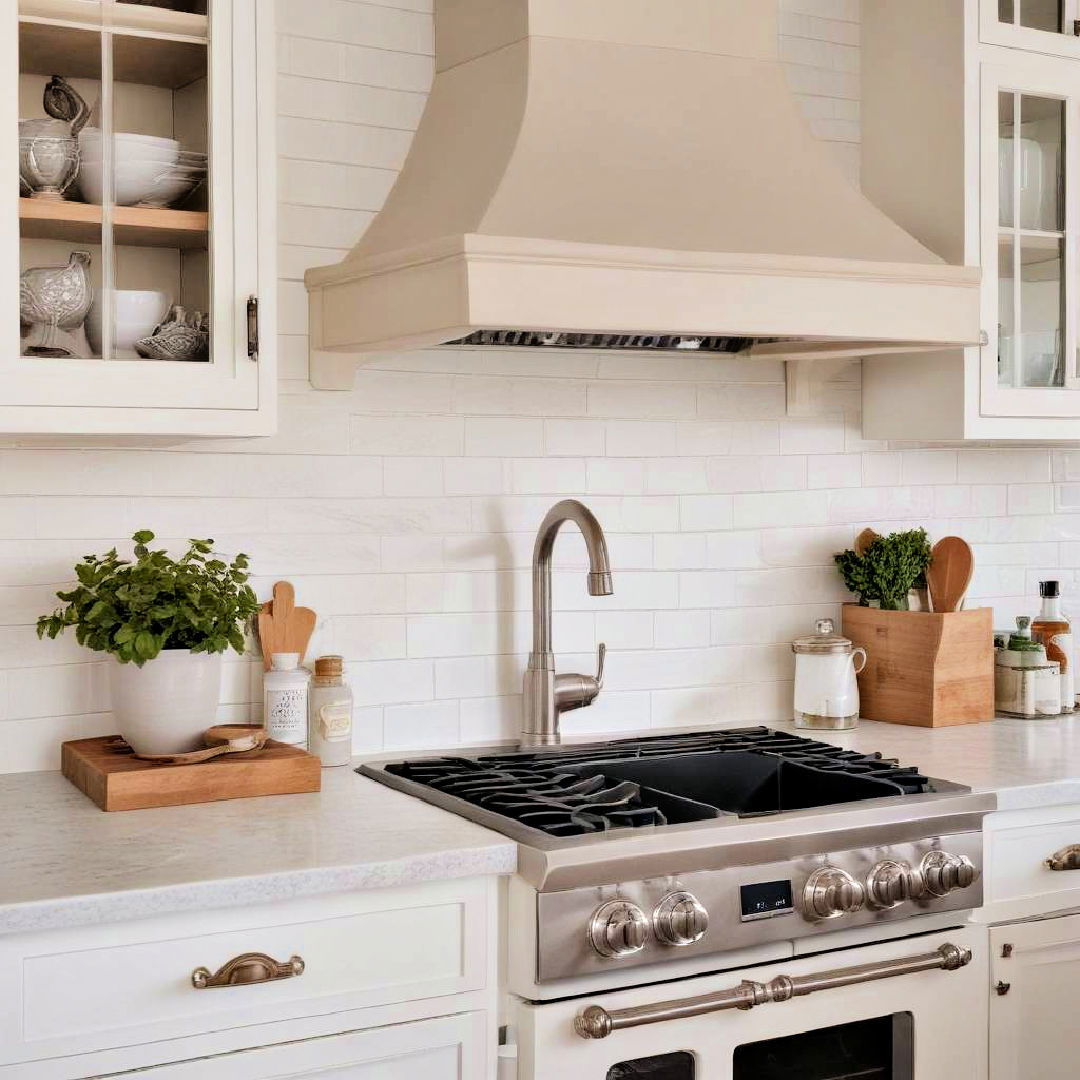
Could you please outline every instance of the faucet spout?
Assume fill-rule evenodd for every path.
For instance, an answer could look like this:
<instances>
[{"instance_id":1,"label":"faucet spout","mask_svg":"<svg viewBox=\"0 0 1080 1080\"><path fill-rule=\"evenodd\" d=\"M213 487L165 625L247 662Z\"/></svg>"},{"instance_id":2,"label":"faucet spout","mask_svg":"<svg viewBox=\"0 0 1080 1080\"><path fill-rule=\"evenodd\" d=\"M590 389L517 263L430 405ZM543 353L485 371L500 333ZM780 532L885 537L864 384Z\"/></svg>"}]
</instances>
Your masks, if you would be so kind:
<instances>
[{"instance_id":1,"label":"faucet spout","mask_svg":"<svg viewBox=\"0 0 1080 1080\"><path fill-rule=\"evenodd\" d=\"M529 744L551 744L559 742L559 715L564 711L590 705L601 689L602 665L596 677L577 675L556 675L552 645L552 556L555 540L562 525L569 520L576 524L584 537L589 559L586 587L589 595L600 596L613 594L613 585L605 536L597 519L587 507L577 500L563 500L551 508L540 525L534 547L532 567L533 604L533 642L524 681L523 741Z\"/></svg>"}]
</instances>

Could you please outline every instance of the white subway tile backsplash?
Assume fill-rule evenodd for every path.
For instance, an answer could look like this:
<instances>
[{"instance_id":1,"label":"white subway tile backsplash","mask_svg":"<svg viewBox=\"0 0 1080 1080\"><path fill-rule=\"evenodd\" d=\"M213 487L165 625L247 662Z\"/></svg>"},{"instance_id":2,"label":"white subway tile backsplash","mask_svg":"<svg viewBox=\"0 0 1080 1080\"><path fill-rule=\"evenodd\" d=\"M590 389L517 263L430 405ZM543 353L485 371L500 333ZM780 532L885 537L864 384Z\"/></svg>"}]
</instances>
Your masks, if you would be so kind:
<instances>
[{"instance_id":1,"label":"white subway tile backsplash","mask_svg":"<svg viewBox=\"0 0 1080 1080\"><path fill-rule=\"evenodd\" d=\"M374 217L408 153L432 77L432 0L279 0L279 350L282 387L279 434L267 439L208 439L179 446L71 445L0 447L0 770L54 768L58 741L110 731L107 663L66 637L39 642L33 627L81 558L149 526L173 547L188 535L214 535L222 552L250 552L260 598L284 577L320 618L312 649L343 652L356 698L354 748L359 753L410 751L513 738L520 728L522 672L531 643L531 560L537 525L556 499L583 496L607 531L614 595L587 595L585 542L571 524L562 529L553 552L555 635L560 670L592 671L598 641L610 646L605 690L593 707L564 717L567 733L600 733L684 724L769 722L791 717L791 638L810 632L819 617L838 619L845 594L832 560L867 523L883 531L925 525L934 538L954 532L975 543L977 570L972 595L994 605L999 625L1029 610L1039 577L1056 576L1070 595L1080 586L1080 452L1067 449L893 446L861 439L858 362L846 366L825 386L826 414L797 420L786 415L783 364L728 356L430 349L367 357L349 393L314 392L307 385L306 268L342 259ZM788 81L810 126L856 183L859 157L858 0L779 0ZM253 658L227 659L220 716L237 721L259 718L259 668Z\"/></svg>"}]
</instances>

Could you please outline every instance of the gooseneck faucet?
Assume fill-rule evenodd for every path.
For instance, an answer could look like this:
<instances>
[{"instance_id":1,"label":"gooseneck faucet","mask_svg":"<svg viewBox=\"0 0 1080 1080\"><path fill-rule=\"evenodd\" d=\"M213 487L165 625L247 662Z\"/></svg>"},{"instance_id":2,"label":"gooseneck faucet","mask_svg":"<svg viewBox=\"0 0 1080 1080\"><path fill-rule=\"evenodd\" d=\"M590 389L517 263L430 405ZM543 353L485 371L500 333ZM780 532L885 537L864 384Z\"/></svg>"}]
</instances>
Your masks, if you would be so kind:
<instances>
[{"instance_id":1,"label":"gooseneck faucet","mask_svg":"<svg viewBox=\"0 0 1080 1080\"><path fill-rule=\"evenodd\" d=\"M586 591L593 596L611 595L613 590L606 540L601 526L590 510L577 500L563 500L552 507L541 523L535 542L532 564L533 614L533 643L524 677L522 743L526 745L552 745L560 742L559 721L563 712L591 705L602 688L606 646L601 643L598 649L598 667L596 676L577 674L556 674L552 643L552 553L556 537L563 522L572 521L577 525L585 539L589 560Z\"/></svg>"}]
</instances>

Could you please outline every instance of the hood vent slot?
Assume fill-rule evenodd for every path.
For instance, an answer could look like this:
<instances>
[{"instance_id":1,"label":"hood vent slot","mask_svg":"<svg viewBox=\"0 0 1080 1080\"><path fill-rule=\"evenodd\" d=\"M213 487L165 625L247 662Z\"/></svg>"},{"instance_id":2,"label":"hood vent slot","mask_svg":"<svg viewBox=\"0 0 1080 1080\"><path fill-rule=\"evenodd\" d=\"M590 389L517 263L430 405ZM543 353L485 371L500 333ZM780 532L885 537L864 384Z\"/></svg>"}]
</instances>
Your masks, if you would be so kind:
<instances>
[{"instance_id":1,"label":"hood vent slot","mask_svg":"<svg viewBox=\"0 0 1080 1080\"><path fill-rule=\"evenodd\" d=\"M447 343L455 346L522 347L548 347L599 350L691 351L729 354L741 352L755 343L755 339L744 337L665 334L633 334L567 333L554 331L492 330L483 329Z\"/></svg>"}]
</instances>

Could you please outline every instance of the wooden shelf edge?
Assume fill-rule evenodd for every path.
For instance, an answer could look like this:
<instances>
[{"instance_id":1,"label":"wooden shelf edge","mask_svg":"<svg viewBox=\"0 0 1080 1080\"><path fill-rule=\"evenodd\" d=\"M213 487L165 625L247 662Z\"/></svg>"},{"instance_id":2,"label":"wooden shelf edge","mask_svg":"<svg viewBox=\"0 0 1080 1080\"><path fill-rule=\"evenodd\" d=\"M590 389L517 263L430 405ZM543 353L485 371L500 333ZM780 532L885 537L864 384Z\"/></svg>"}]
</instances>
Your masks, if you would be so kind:
<instances>
[{"instance_id":1,"label":"wooden shelf edge","mask_svg":"<svg viewBox=\"0 0 1080 1080\"><path fill-rule=\"evenodd\" d=\"M201 43L208 41L208 16L169 10L164 8L119 2L104 4L97 0L19 0L19 16L24 19L73 23L83 26L106 28L121 32L128 30L183 38ZM106 19L106 6L112 18Z\"/></svg>"},{"instance_id":2,"label":"wooden shelf edge","mask_svg":"<svg viewBox=\"0 0 1080 1080\"><path fill-rule=\"evenodd\" d=\"M206 247L209 230L209 213L182 209L134 207L113 207L112 215L115 241L120 245L178 247ZM41 239L55 239L86 243L101 243L102 207L80 202L43 200L19 197L19 212L21 223L32 223L31 229L23 228L23 235Z\"/></svg>"}]
</instances>

